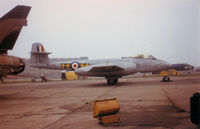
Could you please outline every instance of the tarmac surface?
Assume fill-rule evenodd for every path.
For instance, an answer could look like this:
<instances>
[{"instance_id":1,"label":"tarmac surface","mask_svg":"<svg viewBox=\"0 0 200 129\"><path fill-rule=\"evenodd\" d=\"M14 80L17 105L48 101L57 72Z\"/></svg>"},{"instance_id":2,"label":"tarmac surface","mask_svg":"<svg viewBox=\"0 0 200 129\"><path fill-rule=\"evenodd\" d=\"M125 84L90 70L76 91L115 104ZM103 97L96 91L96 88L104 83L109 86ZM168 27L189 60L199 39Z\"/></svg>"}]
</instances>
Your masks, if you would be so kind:
<instances>
[{"instance_id":1,"label":"tarmac surface","mask_svg":"<svg viewBox=\"0 0 200 129\"><path fill-rule=\"evenodd\" d=\"M190 104L189 99L196 91L200 90L200 77L196 76L191 77L173 77L173 82L160 82L161 77L154 77L120 78L117 86L107 86L105 79L93 79L70 81L59 81L43 83L39 82L31 83L10 83L0 84L0 129L116 129L114 128L121 129L197 129L196 125L192 124L190 120ZM99 99L104 99L106 98L117 98L120 105L120 121L121 122L107 125L100 124L98 120L93 117L93 101Z\"/></svg>"}]
</instances>

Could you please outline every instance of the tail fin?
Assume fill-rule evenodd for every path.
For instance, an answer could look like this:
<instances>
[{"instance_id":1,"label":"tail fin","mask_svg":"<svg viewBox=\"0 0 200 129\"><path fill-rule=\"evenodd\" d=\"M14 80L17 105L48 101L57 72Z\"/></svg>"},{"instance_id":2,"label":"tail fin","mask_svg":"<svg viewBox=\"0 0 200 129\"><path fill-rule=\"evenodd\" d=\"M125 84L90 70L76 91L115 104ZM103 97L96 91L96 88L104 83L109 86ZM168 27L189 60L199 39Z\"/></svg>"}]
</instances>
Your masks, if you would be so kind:
<instances>
[{"instance_id":1,"label":"tail fin","mask_svg":"<svg viewBox=\"0 0 200 129\"><path fill-rule=\"evenodd\" d=\"M18 5L6 14L1 18L0 19L0 52L3 53L7 53L8 48L10 51L13 47L18 37L20 32L21 32L22 27L27 25L27 21L26 19L28 15L31 8L31 7L28 6Z\"/></svg>"},{"instance_id":2,"label":"tail fin","mask_svg":"<svg viewBox=\"0 0 200 129\"><path fill-rule=\"evenodd\" d=\"M40 43L33 43L32 45L31 54L30 61L28 61L32 64L44 64L49 63L49 59L48 55L52 53L48 52L45 52L45 50L42 44Z\"/></svg>"}]
</instances>

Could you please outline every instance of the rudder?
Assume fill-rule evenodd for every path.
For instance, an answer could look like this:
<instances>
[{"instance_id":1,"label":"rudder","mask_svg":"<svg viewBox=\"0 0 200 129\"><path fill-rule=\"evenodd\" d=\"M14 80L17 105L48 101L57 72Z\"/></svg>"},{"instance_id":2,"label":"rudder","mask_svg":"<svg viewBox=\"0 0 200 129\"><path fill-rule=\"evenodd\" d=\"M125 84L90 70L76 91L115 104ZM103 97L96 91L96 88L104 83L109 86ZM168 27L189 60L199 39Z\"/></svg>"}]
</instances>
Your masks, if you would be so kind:
<instances>
[{"instance_id":1,"label":"rudder","mask_svg":"<svg viewBox=\"0 0 200 129\"><path fill-rule=\"evenodd\" d=\"M32 46L30 60L29 62L32 64L44 64L49 63L49 59L48 55L52 53L48 52L46 52L43 45L40 43L33 43Z\"/></svg>"}]
</instances>

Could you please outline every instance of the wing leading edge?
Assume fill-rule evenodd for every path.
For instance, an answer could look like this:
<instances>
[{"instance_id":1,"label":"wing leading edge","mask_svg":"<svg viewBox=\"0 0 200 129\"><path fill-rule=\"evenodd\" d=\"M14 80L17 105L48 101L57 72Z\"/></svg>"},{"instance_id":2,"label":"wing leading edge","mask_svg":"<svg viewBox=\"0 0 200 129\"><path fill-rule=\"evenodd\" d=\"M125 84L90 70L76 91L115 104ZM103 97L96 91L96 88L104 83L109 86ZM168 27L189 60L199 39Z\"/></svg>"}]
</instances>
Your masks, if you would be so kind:
<instances>
[{"instance_id":1,"label":"wing leading edge","mask_svg":"<svg viewBox=\"0 0 200 129\"><path fill-rule=\"evenodd\" d=\"M116 65L109 65L105 66L96 66L92 67L90 71L88 72L112 72L119 71L123 71L124 69Z\"/></svg>"},{"instance_id":2,"label":"wing leading edge","mask_svg":"<svg viewBox=\"0 0 200 129\"><path fill-rule=\"evenodd\" d=\"M92 65L85 67L77 69L74 71L79 75L95 76L103 77L115 75L117 75L121 76L121 74L124 69L124 68L121 67L117 65L109 64L111 65L103 64L99 64L97 65Z\"/></svg>"},{"instance_id":3,"label":"wing leading edge","mask_svg":"<svg viewBox=\"0 0 200 129\"><path fill-rule=\"evenodd\" d=\"M74 71L79 75L84 75L82 76L86 75L89 76L106 77L121 77L125 75L130 74L130 72L134 72L134 71L136 67L137 66L133 63L125 62L113 62L109 64L104 63L106 64L91 65L86 67L85 67L77 69Z\"/></svg>"}]
</instances>

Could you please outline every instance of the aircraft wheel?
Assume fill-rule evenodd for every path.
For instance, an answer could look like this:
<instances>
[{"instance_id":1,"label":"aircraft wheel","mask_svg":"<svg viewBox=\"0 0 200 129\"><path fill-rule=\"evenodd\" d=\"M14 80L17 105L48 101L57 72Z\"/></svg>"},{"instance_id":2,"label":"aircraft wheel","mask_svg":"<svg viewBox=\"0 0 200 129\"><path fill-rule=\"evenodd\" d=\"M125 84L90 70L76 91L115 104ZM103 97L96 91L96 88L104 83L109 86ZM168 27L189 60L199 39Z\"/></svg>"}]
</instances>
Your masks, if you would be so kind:
<instances>
[{"instance_id":1,"label":"aircraft wheel","mask_svg":"<svg viewBox=\"0 0 200 129\"><path fill-rule=\"evenodd\" d=\"M107 79L107 84L110 85L114 85L114 79Z\"/></svg>"},{"instance_id":2,"label":"aircraft wheel","mask_svg":"<svg viewBox=\"0 0 200 129\"><path fill-rule=\"evenodd\" d=\"M61 75L61 79L64 80L66 80L66 73L62 73Z\"/></svg>"},{"instance_id":3,"label":"aircraft wheel","mask_svg":"<svg viewBox=\"0 0 200 129\"><path fill-rule=\"evenodd\" d=\"M114 79L114 84L117 84L118 82L118 78Z\"/></svg>"},{"instance_id":4,"label":"aircraft wheel","mask_svg":"<svg viewBox=\"0 0 200 129\"><path fill-rule=\"evenodd\" d=\"M169 76L164 76L163 79L164 82L169 82L170 80Z\"/></svg>"},{"instance_id":5,"label":"aircraft wheel","mask_svg":"<svg viewBox=\"0 0 200 129\"><path fill-rule=\"evenodd\" d=\"M107 84L110 85L114 85L118 83L118 78L108 78L107 80Z\"/></svg>"}]
</instances>

